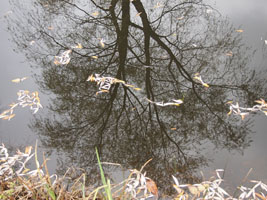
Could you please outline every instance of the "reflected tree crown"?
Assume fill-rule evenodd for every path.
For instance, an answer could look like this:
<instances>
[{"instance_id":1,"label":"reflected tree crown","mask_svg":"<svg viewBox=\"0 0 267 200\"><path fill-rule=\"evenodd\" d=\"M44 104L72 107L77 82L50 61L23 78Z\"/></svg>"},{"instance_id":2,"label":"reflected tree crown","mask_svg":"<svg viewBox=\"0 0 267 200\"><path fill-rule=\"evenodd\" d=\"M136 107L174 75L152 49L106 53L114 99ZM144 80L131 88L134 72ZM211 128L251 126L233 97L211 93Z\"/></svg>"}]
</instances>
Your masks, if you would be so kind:
<instances>
[{"instance_id":1,"label":"reflected tree crown","mask_svg":"<svg viewBox=\"0 0 267 200\"><path fill-rule=\"evenodd\" d=\"M69 163L85 169L94 178L96 168L95 145L99 148L102 160L119 163L128 168L140 168L148 159L154 158L147 170L163 191L170 192L169 184L165 183L172 174L188 182L199 178L195 173L199 168L207 165L209 161L204 152L208 151L211 146L240 152L250 145L251 119L242 120L226 115L230 108L225 102L237 98L242 104L250 105L259 95L267 93L261 86L259 76L248 67L252 52L242 42L242 35L236 31L234 27L214 9L201 0L193 1L166 0L161 2L134 0L109 0L71 1L33 0L26 3L12 1L16 15L9 22L9 27L19 51L22 51L33 65L41 69L41 73L36 79L42 91L52 93L49 115L37 117L31 126L40 136L45 147L62 152L66 155L61 164ZM54 63L56 57L67 51L70 59L67 63ZM100 84L105 81L107 76L112 78L108 88L101 90ZM175 100L180 100L179 106L174 104Z\"/></svg>"}]
</instances>

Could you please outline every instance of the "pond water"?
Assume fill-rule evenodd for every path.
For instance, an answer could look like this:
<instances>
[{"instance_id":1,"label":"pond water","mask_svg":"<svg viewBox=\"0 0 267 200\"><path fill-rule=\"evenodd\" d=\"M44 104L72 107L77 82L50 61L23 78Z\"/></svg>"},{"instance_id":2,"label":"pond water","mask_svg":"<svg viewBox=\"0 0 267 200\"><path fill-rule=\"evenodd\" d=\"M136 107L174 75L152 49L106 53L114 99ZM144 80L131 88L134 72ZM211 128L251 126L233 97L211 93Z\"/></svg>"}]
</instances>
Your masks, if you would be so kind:
<instances>
[{"instance_id":1,"label":"pond water","mask_svg":"<svg viewBox=\"0 0 267 200\"><path fill-rule=\"evenodd\" d=\"M25 2L9 1L1 1L0 6L1 43L0 52L2 62L0 71L1 87L0 111L7 110L12 102L18 102L17 92L21 90L38 91L42 106L35 115L29 106L14 108L15 118L0 121L0 140L11 149L22 148L29 145L34 145L37 139L39 151L47 153L51 159L48 165L51 171L63 174L69 166L85 169L93 184L100 177L96 163L95 146L99 149L101 160L120 164L126 169L140 169L147 160L153 159L146 167L147 175L156 182L162 193L169 194L173 192L171 175L177 176L181 183L198 182L201 178L201 170L207 178L213 175L215 169L225 169L224 177L227 187L237 187L252 167L249 179L259 179L267 182L267 161L266 150L267 132L266 117L262 111L249 112L242 110L241 115L228 114L231 105L238 103L245 108L250 108L257 104L254 100L266 99L267 29L267 4L264 0L198 1L191 3L187 1L122 1L85 1L73 2L68 0L64 1L33 0ZM121 171L117 168L108 166L105 169L116 178ZM21 77L29 77L18 83L10 81Z\"/></svg>"}]
</instances>

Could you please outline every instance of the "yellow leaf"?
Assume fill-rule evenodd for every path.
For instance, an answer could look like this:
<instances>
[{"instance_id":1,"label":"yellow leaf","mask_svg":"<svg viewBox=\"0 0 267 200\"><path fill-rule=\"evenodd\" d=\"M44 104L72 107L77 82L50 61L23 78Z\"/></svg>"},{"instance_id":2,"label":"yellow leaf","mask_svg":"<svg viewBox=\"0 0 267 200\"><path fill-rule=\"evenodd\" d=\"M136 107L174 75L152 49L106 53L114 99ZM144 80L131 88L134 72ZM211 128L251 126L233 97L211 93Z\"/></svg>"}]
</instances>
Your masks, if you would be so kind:
<instances>
[{"instance_id":1,"label":"yellow leaf","mask_svg":"<svg viewBox=\"0 0 267 200\"><path fill-rule=\"evenodd\" d=\"M266 200L267 198L267 196L265 197L258 193L255 193L256 196L262 200Z\"/></svg>"},{"instance_id":2,"label":"yellow leaf","mask_svg":"<svg viewBox=\"0 0 267 200\"><path fill-rule=\"evenodd\" d=\"M91 81L91 82L95 81L95 77L92 75L94 74L90 75L87 79L87 81Z\"/></svg>"},{"instance_id":3,"label":"yellow leaf","mask_svg":"<svg viewBox=\"0 0 267 200\"><path fill-rule=\"evenodd\" d=\"M92 58L97 59L98 59L98 56L91 56Z\"/></svg>"},{"instance_id":4,"label":"yellow leaf","mask_svg":"<svg viewBox=\"0 0 267 200\"><path fill-rule=\"evenodd\" d=\"M27 146L25 149L25 154L30 154L32 149L32 146Z\"/></svg>"},{"instance_id":5,"label":"yellow leaf","mask_svg":"<svg viewBox=\"0 0 267 200\"><path fill-rule=\"evenodd\" d=\"M105 39L100 39L100 44L103 49L105 47L104 40Z\"/></svg>"},{"instance_id":6,"label":"yellow leaf","mask_svg":"<svg viewBox=\"0 0 267 200\"><path fill-rule=\"evenodd\" d=\"M143 12L140 12L136 14L136 17L140 16L142 13Z\"/></svg>"},{"instance_id":7,"label":"yellow leaf","mask_svg":"<svg viewBox=\"0 0 267 200\"><path fill-rule=\"evenodd\" d=\"M233 52L229 51L231 52L227 52L226 55L228 56L232 56L233 54Z\"/></svg>"},{"instance_id":8,"label":"yellow leaf","mask_svg":"<svg viewBox=\"0 0 267 200\"><path fill-rule=\"evenodd\" d=\"M60 65L60 63L58 59L57 60L57 56L55 56L54 64L56 65Z\"/></svg>"},{"instance_id":9,"label":"yellow leaf","mask_svg":"<svg viewBox=\"0 0 267 200\"><path fill-rule=\"evenodd\" d=\"M125 84L123 84L127 87L135 87L133 85Z\"/></svg>"},{"instance_id":10,"label":"yellow leaf","mask_svg":"<svg viewBox=\"0 0 267 200\"><path fill-rule=\"evenodd\" d=\"M27 168L24 170L23 170L22 174L24 174L28 172L29 171L31 170Z\"/></svg>"},{"instance_id":11,"label":"yellow leaf","mask_svg":"<svg viewBox=\"0 0 267 200\"><path fill-rule=\"evenodd\" d=\"M18 83L22 80L19 78L15 79L13 79L12 82L17 83Z\"/></svg>"},{"instance_id":12,"label":"yellow leaf","mask_svg":"<svg viewBox=\"0 0 267 200\"><path fill-rule=\"evenodd\" d=\"M198 188L194 186L190 185L188 185L188 188L191 194L195 195L199 194Z\"/></svg>"},{"instance_id":13,"label":"yellow leaf","mask_svg":"<svg viewBox=\"0 0 267 200\"><path fill-rule=\"evenodd\" d=\"M99 12L97 11L93 13L92 12L92 16L93 16L95 17L99 15Z\"/></svg>"},{"instance_id":14,"label":"yellow leaf","mask_svg":"<svg viewBox=\"0 0 267 200\"><path fill-rule=\"evenodd\" d=\"M114 82L117 83L125 83L125 81L117 79L115 79ZM128 86L126 83L125 86Z\"/></svg>"},{"instance_id":15,"label":"yellow leaf","mask_svg":"<svg viewBox=\"0 0 267 200\"><path fill-rule=\"evenodd\" d=\"M239 30L236 30L236 32L240 32L241 33L245 31L241 29L237 29Z\"/></svg>"},{"instance_id":16,"label":"yellow leaf","mask_svg":"<svg viewBox=\"0 0 267 200\"><path fill-rule=\"evenodd\" d=\"M156 184L153 180L149 179L146 181L146 186L149 192L151 192L154 196L158 196L158 189Z\"/></svg>"},{"instance_id":17,"label":"yellow leaf","mask_svg":"<svg viewBox=\"0 0 267 200\"><path fill-rule=\"evenodd\" d=\"M142 89L140 88L133 88L138 91Z\"/></svg>"},{"instance_id":18,"label":"yellow leaf","mask_svg":"<svg viewBox=\"0 0 267 200\"><path fill-rule=\"evenodd\" d=\"M102 90L96 93L97 96L99 93L104 93L102 92L108 93L110 91L108 90Z\"/></svg>"},{"instance_id":19,"label":"yellow leaf","mask_svg":"<svg viewBox=\"0 0 267 200\"><path fill-rule=\"evenodd\" d=\"M11 119L16 115L14 114L7 116L2 119L4 120L10 120Z\"/></svg>"},{"instance_id":20,"label":"yellow leaf","mask_svg":"<svg viewBox=\"0 0 267 200\"><path fill-rule=\"evenodd\" d=\"M173 185L173 186L176 190L178 193L179 194L183 194L184 192L184 190L180 188L176 185Z\"/></svg>"},{"instance_id":21,"label":"yellow leaf","mask_svg":"<svg viewBox=\"0 0 267 200\"><path fill-rule=\"evenodd\" d=\"M203 87L204 86L208 88L210 86L206 83L203 83Z\"/></svg>"},{"instance_id":22,"label":"yellow leaf","mask_svg":"<svg viewBox=\"0 0 267 200\"><path fill-rule=\"evenodd\" d=\"M206 190L205 186L204 186L200 184L200 185L197 186L199 192L202 192Z\"/></svg>"},{"instance_id":23,"label":"yellow leaf","mask_svg":"<svg viewBox=\"0 0 267 200\"><path fill-rule=\"evenodd\" d=\"M200 77L196 76L192 78L199 80L200 81L201 81Z\"/></svg>"},{"instance_id":24,"label":"yellow leaf","mask_svg":"<svg viewBox=\"0 0 267 200\"><path fill-rule=\"evenodd\" d=\"M1 116L2 114L2 116L6 114L12 110L9 109L4 111L0 114Z\"/></svg>"},{"instance_id":25,"label":"yellow leaf","mask_svg":"<svg viewBox=\"0 0 267 200\"><path fill-rule=\"evenodd\" d=\"M75 48L82 49L83 47L79 42L78 45L74 47L71 48Z\"/></svg>"}]
</instances>

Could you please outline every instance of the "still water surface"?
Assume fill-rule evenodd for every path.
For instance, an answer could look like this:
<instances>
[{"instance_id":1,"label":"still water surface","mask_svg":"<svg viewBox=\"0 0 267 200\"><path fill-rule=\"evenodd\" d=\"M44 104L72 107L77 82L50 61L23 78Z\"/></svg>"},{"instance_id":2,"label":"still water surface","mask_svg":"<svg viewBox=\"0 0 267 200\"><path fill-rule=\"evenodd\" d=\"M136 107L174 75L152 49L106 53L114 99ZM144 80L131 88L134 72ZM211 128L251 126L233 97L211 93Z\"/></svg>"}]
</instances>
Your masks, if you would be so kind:
<instances>
[{"instance_id":1,"label":"still water surface","mask_svg":"<svg viewBox=\"0 0 267 200\"><path fill-rule=\"evenodd\" d=\"M267 164L266 148L267 134L266 117L262 112L251 113L242 121L240 116L232 115L228 116L229 109L228 100L238 102L244 107L253 107L255 100L266 97L266 73L267 5L266 1L209 1L204 5L200 1L193 3L178 1L162 1L157 7L154 1L133 1L129 7L127 3L110 6L107 0L96 6L84 1L74 4L69 1L62 3L32 0L27 2L1 1L1 49L1 86L1 110L7 109L9 104L17 100L17 90L39 91L43 107L34 116L28 107L15 109L16 116L9 121L0 121L0 140L12 149L34 144L38 138L40 151L45 151L51 156L50 167L51 172L63 173L68 167L73 166L85 169L94 183L98 176L94 147L98 147L103 161L118 163L127 169L140 168L149 158L154 159L146 168L147 173L158 185L164 193L172 192L171 175L178 177L181 183L196 182L201 179L199 171L203 171L206 177L210 177L215 169L222 168L226 170L224 177L228 186L237 186L249 170L254 169L248 178L266 180ZM88 76L98 74L104 77L114 77L125 82L110 85L109 92L102 92L96 82L87 81ZM68 49L72 49L70 62L65 65L55 65L54 60L55 56L59 56ZM26 76L32 77L20 83L12 83L12 79ZM164 106L160 103L174 103L174 100L182 99L184 104ZM202 77L203 83L193 77ZM79 42L84 48L76 48ZM118 170L107 168L110 172Z\"/></svg>"}]
</instances>

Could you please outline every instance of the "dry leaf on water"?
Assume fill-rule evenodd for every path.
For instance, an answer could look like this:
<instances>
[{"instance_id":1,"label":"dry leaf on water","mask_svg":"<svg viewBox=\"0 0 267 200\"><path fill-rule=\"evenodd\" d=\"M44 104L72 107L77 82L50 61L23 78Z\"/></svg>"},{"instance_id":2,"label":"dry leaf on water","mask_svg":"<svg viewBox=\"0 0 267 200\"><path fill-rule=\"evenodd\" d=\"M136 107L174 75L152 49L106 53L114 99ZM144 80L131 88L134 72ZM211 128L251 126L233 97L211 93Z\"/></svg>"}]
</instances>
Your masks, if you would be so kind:
<instances>
[{"instance_id":1,"label":"dry leaf on water","mask_svg":"<svg viewBox=\"0 0 267 200\"><path fill-rule=\"evenodd\" d=\"M97 10L95 13L94 11L91 15L95 17L99 15L99 12Z\"/></svg>"},{"instance_id":2,"label":"dry leaf on water","mask_svg":"<svg viewBox=\"0 0 267 200\"><path fill-rule=\"evenodd\" d=\"M140 12L136 14L136 17L140 16L142 13L143 12Z\"/></svg>"},{"instance_id":3,"label":"dry leaf on water","mask_svg":"<svg viewBox=\"0 0 267 200\"><path fill-rule=\"evenodd\" d=\"M154 196L158 196L158 191L156 183L152 180L151 179L147 179L149 180L146 180L146 185L149 192L151 192Z\"/></svg>"}]
</instances>

